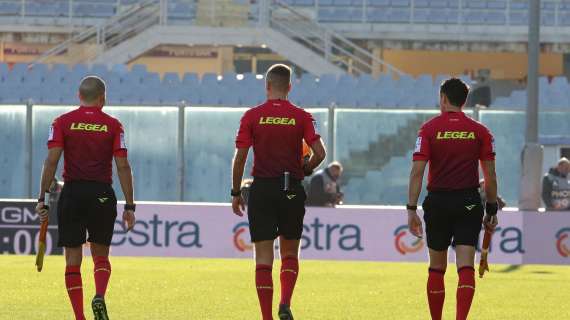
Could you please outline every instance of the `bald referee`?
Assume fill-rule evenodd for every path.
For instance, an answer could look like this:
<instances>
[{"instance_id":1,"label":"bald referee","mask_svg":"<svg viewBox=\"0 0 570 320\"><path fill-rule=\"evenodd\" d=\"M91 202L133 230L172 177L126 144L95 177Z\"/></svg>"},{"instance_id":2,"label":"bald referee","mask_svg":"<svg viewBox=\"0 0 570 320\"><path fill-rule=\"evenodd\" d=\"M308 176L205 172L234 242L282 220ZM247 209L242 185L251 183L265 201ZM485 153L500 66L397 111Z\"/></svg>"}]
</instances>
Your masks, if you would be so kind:
<instances>
[{"instance_id":1,"label":"bald referee","mask_svg":"<svg viewBox=\"0 0 570 320\"><path fill-rule=\"evenodd\" d=\"M104 298L111 271L111 265L108 258L117 210L117 200L111 186L112 180L112 160L114 156L120 182L126 201L123 214L123 219L129 231L135 223L132 176L130 165L128 161L123 128L120 122L102 111L105 104L106 90L104 81L98 77L90 76L82 79L79 89L80 107L55 119L49 131L48 146L49 151L42 170L40 190L36 211L42 221L48 217L44 205L50 184L54 177L61 154L64 154L64 171L63 176L65 183L59 199L57 208L59 240L57 245L64 247L66 264L65 281L67 290L76 319L81 320L85 319L83 308L83 293L80 267L82 262L82 245L88 240L93 259L96 294L92 301L92 308L96 320L109 320Z\"/></svg>"},{"instance_id":2,"label":"bald referee","mask_svg":"<svg viewBox=\"0 0 570 320\"><path fill-rule=\"evenodd\" d=\"M455 246L457 270L459 275L457 294L456 320L467 319L475 291L474 260L476 247L483 222L488 231L493 231L497 224L497 180L495 172L495 154L493 136L484 125L466 116L462 111L469 92L468 86L459 79L452 78L442 83L440 90L440 102L441 114L427 122L420 129L416 144L409 184L408 221L410 230L416 237L422 237L422 223L416 211L426 165L429 161L428 194L423 203L424 217L430 261L427 289L427 296L432 319L441 319L445 296L444 279L448 261L447 252L450 245ZM486 209L484 209L478 189L479 185L479 162L485 178Z\"/></svg>"},{"instance_id":3,"label":"bald referee","mask_svg":"<svg viewBox=\"0 0 570 320\"><path fill-rule=\"evenodd\" d=\"M274 240L279 237L281 260L281 297L278 315L281 320L294 319L290 308L292 296L299 270L299 246L303 228L306 195L301 182L305 176L311 175L314 169L324 160L326 152L322 141L315 128L315 122L311 114L292 104L287 99L291 86L291 68L278 63L269 69L266 76L266 85L267 101L263 104L247 111L242 118L236 141L236 150L233 162L232 207L236 215L243 217L244 201L240 193L240 187L249 148L253 147L254 155L253 180L248 199L248 216L251 239L254 244L256 265L255 282L263 320L273 319L272 312L273 287L272 272L274 257ZM313 152L307 162L301 161L304 139Z\"/></svg>"}]
</instances>

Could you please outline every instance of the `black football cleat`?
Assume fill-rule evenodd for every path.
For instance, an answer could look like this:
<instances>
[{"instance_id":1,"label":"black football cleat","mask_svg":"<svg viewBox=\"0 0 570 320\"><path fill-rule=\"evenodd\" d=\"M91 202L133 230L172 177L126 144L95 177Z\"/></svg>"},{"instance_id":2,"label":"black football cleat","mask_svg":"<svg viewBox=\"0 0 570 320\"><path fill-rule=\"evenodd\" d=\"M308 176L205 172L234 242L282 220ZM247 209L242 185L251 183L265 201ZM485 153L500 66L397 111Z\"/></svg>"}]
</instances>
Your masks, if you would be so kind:
<instances>
[{"instance_id":1,"label":"black football cleat","mask_svg":"<svg viewBox=\"0 0 570 320\"><path fill-rule=\"evenodd\" d=\"M279 306L279 310L278 315L280 320L294 320L293 315L289 306L287 305L282 304Z\"/></svg>"},{"instance_id":2,"label":"black football cleat","mask_svg":"<svg viewBox=\"0 0 570 320\"><path fill-rule=\"evenodd\" d=\"M109 320L107 313L106 305L103 297L97 295L93 298L92 303L92 308L94 316L94 320Z\"/></svg>"}]
</instances>

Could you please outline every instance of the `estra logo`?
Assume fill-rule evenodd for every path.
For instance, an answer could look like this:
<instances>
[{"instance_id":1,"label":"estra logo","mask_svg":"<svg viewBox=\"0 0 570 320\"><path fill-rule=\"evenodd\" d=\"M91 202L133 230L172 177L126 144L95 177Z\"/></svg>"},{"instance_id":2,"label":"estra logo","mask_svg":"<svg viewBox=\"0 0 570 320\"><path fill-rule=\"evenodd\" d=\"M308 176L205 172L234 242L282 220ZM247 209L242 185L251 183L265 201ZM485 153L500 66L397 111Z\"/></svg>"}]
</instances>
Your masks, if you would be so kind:
<instances>
[{"instance_id":1,"label":"estra logo","mask_svg":"<svg viewBox=\"0 0 570 320\"><path fill-rule=\"evenodd\" d=\"M246 239L248 232L249 228L249 224L246 222L241 222L236 225L233 229L233 241L235 248L242 252L249 251L253 250L253 245L247 240Z\"/></svg>"},{"instance_id":2,"label":"estra logo","mask_svg":"<svg viewBox=\"0 0 570 320\"><path fill-rule=\"evenodd\" d=\"M394 233L395 239L395 247L398 252L403 255L411 253L415 253L421 250L424 246L424 242L422 238L417 238L410 233L407 225L401 225L396 229Z\"/></svg>"},{"instance_id":3,"label":"estra logo","mask_svg":"<svg viewBox=\"0 0 570 320\"><path fill-rule=\"evenodd\" d=\"M557 250L560 255L567 258L570 257L570 247L566 244L570 244L570 228L566 227L568 228L563 228L556 233L556 240L557 238L556 244Z\"/></svg>"}]
</instances>

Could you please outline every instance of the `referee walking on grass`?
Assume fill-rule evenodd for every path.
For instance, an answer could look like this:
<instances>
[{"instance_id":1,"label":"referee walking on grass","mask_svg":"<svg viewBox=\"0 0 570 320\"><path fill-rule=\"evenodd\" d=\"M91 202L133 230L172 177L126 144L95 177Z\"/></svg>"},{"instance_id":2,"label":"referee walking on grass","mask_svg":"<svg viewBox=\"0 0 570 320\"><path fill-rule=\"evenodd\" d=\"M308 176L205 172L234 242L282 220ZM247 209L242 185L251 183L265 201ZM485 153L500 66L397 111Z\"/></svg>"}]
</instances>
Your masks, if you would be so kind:
<instances>
[{"instance_id":1,"label":"referee walking on grass","mask_svg":"<svg viewBox=\"0 0 570 320\"><path fill-rule=\"evenodd\" d=\"M497 224L497 180L495 172L495 154L493 137L489 130L482 124L469 118L462 112L469 90L468 86L459 79L451 78L442 84L440 90L440 100L441 114L427 122L420 129L416 144L409 184L408 221L410 230L416 237L422 237L422 223L416 211L426 165L429 161L428 194L423 203L424 217L430 261L427 289L427 296L432 319L441 320L445 296L444 279L448 259L447 252L450 245L455 246L457 270L460 277L456 293L457 297L456 320L467 319L475 291L474 258L482 223L488 231L493 231ZM479 184L479 162L483 171L485 182L486 208L484 210L478 190Z\"/></svg>"},{"instance_id":2,"label":"referee walking on grass","mask_svg":"<svg viewBox=\"0 0 570 320\"><path fill-rule=\"evenodd\" d=\"M254 244L256 265L255 282L263 320L273 319L272 312L273 287L272 272L274 257L274 240L279 237L281 260L281 299L279 309L279 319L294 319L290 309L291 300L299 269L299 246L303 228L306 195L301 182L305 176L311 175L313 171L325 158L325 149L322 141L315 129L315 122L311 114L291 104L286 98L291 89L291 69L284 65L279 64L271 67L266 76L266 90L268 100L263 104L247 111L242 118L236 141L236 151L233 162L232 207L234 214L243 217L244 201L240 193L241 182L249 148L253 146L254 153L253 182L250 189L247 212L251 237ZM302 163L303 138L312 151L311 159Z\"/></svg>"},{"instance_id":3,"label":"referee walking on grass","mask_svg":"<svg viewBox=\"0 0 570 320\"><path fill-rule=\"evenodd\" d=\"M47 192L54 177L61 154L64 153L64 171L63 176L65 183L59 199L57 209L59 238L57 246L63 246L66 260L65 283L76 320L84 320L82 280L80 268L82 260L82 245L88 240L93 258L96 294L92 301L92 308L96 320L108 320L104 297L111 272L111 265L108 258L117 210L117 201L112 186L112 160L114 156L120 182L126 201L123 217L127 230L131 229L135 223L132 174L127 157L123 128L120 122L102 111L105 102L106 92L104 81L97 77L91 76L82 80L79 89L80 107L55 119L49 131L48 146L49 151L42 170L40 190L36 211L42 221L47 219L47 211L43 204L47 202Z\"/></svg>"}]
</instances>

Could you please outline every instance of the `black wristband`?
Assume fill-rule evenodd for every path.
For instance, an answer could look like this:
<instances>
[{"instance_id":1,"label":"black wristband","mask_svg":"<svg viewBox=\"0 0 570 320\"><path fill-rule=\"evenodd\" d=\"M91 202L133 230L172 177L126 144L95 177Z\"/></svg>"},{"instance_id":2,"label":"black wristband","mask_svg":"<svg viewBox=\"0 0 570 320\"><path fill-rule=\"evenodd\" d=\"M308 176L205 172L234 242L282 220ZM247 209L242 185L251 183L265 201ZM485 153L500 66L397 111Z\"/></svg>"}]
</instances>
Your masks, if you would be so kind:
<instances>
[{"instance_id":1,"label":"black wristband","mask_svg":"<svg viewBox=\"0 0 570 320\"><path fill-rule=\"evenodd\" d=\"M406 207L407 211L408 210L416 211L417 209L417 205L411 205L407 204Z\"/></svg>"},{"instance_id":2,"label":"black wristband","mask_svg":"<svg viewBox=\"0 0 570 320\"><path fill-rule=\"evenodd\" d=\"M492 203L487 202L485 208L486 214L490 216L496 216L498 211L498 202Z\"/></svg>"},{"instance_id":3,"label":"black wristband","mask_svg":"<svg viewBox=\"0 0 570 320\"><path fill-rule=\"evenodd\" d=\"M233 197L237 197L241 196L241 189L236 191L232 190L231 191L231 196Z\"/></svg>"},{"instance_id":4,"label":"black wristband","mask_svg":"<svg viewBox=\"0 0 570 320\"><path fill-rule=\"evenodd\" d=\"M124 206L124 210L127 211L127 210L130 211L136 211L136 205L134 204L125 204Z\"/></svg>"},{"instance_id":5,"label":"black wristband","mask_svg":"<svg viewBox=\"0 0 570 320\"><path fill-rule=\"evenodd\" d=\"M38 203L41 202L45 202L45 198L39 198L37 201Z\"/></svg>"}]
</instances>

